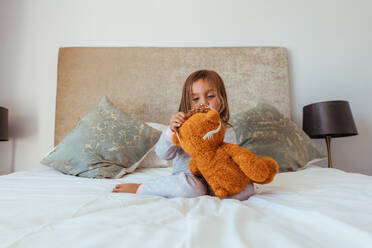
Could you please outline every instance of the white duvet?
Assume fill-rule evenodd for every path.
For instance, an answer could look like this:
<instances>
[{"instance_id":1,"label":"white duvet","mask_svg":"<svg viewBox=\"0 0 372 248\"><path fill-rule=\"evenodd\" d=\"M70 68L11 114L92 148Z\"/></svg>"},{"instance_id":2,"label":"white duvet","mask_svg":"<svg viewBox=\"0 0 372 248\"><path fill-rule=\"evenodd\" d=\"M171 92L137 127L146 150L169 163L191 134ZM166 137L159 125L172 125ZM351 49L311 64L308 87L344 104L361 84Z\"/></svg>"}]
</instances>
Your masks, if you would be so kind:
<instances>
[{"instance_id":1,"label":"white duvet","mask_svg":"<svg viewBox=\"0 0 372 248\"><path fill-rule=\"evenodd\" d=\"M121 182L141 182L152 177L170 174L170 168L141 169L121 179L90 179L68 176L47 167L42 166L36 169L0 176L0 247L174 247L345 247L372 247L372 177L360 174L346 173L340 170L314 166L297 172L279 174L270 185L256 185L256 194L246 201L222 200L214 197L206 196L190 199L177 198L169 199L153 196L111 193L113 186Z\"/></svg>"}]
</instances>

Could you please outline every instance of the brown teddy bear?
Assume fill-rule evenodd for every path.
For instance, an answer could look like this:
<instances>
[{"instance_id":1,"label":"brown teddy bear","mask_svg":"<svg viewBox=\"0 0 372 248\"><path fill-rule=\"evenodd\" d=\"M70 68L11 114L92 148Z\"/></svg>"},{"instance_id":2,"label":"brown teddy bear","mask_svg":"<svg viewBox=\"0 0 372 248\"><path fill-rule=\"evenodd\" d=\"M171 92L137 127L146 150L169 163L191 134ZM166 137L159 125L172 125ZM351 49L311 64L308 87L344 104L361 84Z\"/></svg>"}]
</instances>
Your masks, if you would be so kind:
<instances>
[{"instance_id":1,"label":"brown teddy bear","mask_svg":"<svg viewBox=\"0 0 372 248\"><path fill-rule=\"evenodd\" d=\"M270 183L278 172L278 165L275 160L268 157L259 157L252 153L247 149L234 144L223 142L225 134L225 129L218 112L203 106L186 114L186 120L172 138L174 144L181 146L184 151L189 154L192 158L189 164L190 171L196 176L203 176L214 192L216 196L220 198L239 193L247 186L250 181L261 184L265 184Z\"/></svg>"}]
</instances>

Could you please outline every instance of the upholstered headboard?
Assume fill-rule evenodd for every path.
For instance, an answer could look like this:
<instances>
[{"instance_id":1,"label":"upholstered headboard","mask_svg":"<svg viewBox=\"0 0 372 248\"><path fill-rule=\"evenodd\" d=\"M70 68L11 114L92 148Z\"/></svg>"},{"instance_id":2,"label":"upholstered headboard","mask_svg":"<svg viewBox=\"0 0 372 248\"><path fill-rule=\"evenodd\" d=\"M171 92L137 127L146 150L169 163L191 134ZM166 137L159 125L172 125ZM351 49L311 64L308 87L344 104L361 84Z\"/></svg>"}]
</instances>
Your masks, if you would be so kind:
<instances>
[{"instance_id":1,"label":"upholstered headboard","mask_svg":"<svg viewBox=\"0 0 372 248\"><path fill-rule=\"evenodd\" d=\"M259 101L265 101L273 104L287 116L290 117L290 100L287 52L285 48L277 47L215 47L193 48L125 47L72 47L60 49L58 63L58 77L55 128L55 144L59 143L62 138L72 130L82 116L94 109L103 96L108 96L114 103L130 115L141 120L167 124L171 114L177 111L181 95L182 86L186 78L191 72L201 69L213 70L219 73L225 82L231 114L253 107Z\"/></svg>"}]
</instances>

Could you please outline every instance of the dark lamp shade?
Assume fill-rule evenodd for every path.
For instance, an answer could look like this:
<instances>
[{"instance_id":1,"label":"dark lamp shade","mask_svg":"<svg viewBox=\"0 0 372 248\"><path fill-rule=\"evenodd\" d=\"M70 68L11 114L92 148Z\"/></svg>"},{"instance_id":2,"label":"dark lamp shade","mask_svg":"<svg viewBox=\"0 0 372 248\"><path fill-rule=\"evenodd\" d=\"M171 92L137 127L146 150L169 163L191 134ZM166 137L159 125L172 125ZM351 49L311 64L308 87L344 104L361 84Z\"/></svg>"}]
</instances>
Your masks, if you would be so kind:
<instances>
[{"instance_id":1,"label":"dark lamp shade","mask_svg":"<svg viewBox=\"0 0 372 248\"><path fill-rule=\"evenodd\" d=\"M6 108L0 107L0 141L7 141L8 139L8 110Z\"/></svg>"},{"instance_id":2,"label":"dark lamp shade","mask_svg":"<svg viewBox=\"0 0 372 248\"><path fill-rule=\"evenodd\" d=\"M314 103L303 107L303 130L312 138L324 138L328 136L331 137L342 137L356 135L358 134L353 118L351 110L348 101L327 101L325 102Z\"/></svg>"}]
</instances>

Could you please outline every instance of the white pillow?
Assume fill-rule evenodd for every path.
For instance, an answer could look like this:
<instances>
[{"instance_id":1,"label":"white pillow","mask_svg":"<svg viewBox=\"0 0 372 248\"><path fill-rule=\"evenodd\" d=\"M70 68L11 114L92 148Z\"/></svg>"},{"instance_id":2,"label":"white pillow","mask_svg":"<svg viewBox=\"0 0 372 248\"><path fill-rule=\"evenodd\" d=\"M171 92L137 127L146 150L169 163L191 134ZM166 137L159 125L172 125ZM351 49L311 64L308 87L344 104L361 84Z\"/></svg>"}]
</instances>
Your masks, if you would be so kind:
<instances>
[{"instance_id":1,"label":"white pillow","mask_svg":"<svg viewBox=\"0 0 372 248\"><path fill-rule=\"evenodd\" d=\"M142 158L138 161L132 166L131 167L131 172L130 170L129 172L127 168L122 169L119 174L116 175L115 178L120 178L126 174L132 172L134 169L139 168L163 168L172 166L172 160L163 160L158 157L155 152L155 145L149 149ZM146 124L157 130L161 131L162 132L168 128L168 126L163 124L151 122L146 122Z\"/></svg>"},{"instance_id":2,"label":"white pillow","mask_svg":"<svg viewBox=\"0 0 372 248\"><path fill-rule=\"evenodd\" d=\"M163 131L167 129L168 127L168 125L165 125L160 123L150 122L146 122L146 124L155 129L162 132Z\"/></svg>"},{"instance_id":3,"label":"white pillow","mask_svg":"<svg viewBox=\"0 0 372 248\"><path fill-rule=\"evenodd\" d=\"M323 157L325 158L317 158L310 161L302 167L297 170L299 170L315 167L320 167L327 168L328 166L328 157Z\"/></svg>"}]
</instances>

